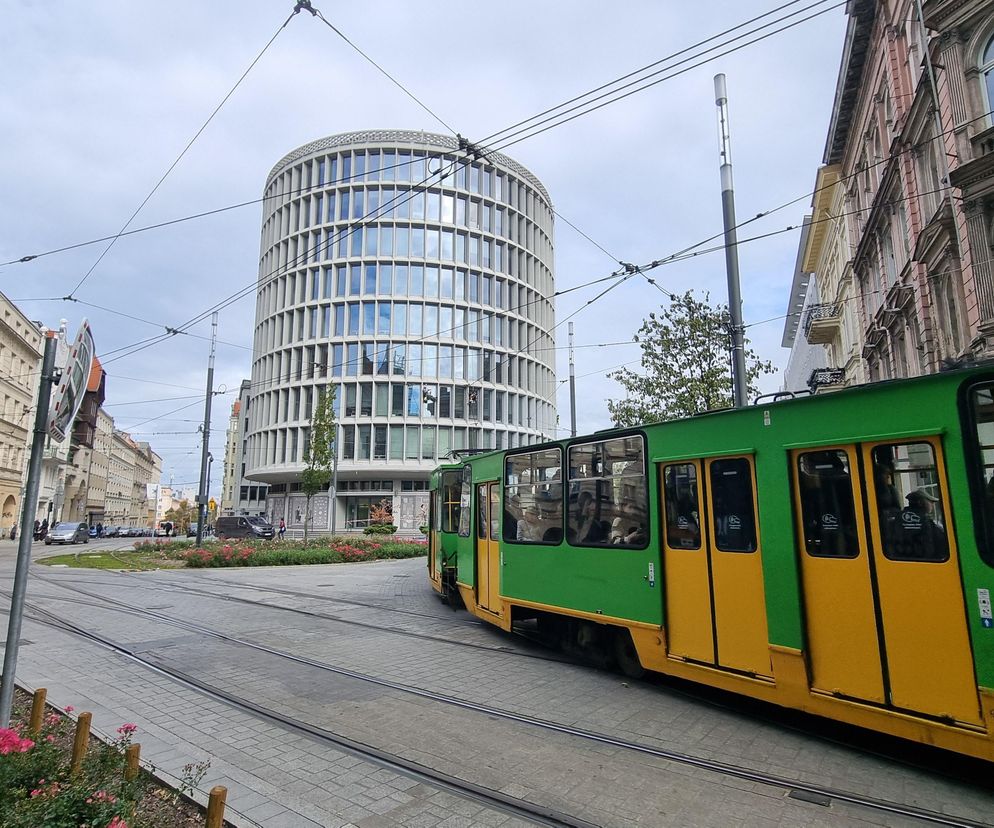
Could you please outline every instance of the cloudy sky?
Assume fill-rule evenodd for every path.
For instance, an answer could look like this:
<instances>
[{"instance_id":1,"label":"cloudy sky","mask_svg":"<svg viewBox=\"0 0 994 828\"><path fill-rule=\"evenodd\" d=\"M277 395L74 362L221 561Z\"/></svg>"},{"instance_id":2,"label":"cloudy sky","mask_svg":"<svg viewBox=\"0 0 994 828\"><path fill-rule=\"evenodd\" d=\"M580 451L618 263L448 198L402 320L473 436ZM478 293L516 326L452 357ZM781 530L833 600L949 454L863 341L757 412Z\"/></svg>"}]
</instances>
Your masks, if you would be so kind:
<instances>
[{"instance_id":1,"label":"cloudy sky","mask_svg":"<svg viewBox=\"0 0 994 828\"><path fill-rule=\"evenodd\" d=\"M272 0L139 2L131 0L11 0L0 33L0 118L4 138L0 161L0 263L114 234L121 228L291 12L294 4ZM728 77L737 209L739 221L810 192L823 151L846 22L841 3L791 2L775 18L812 6L785 24L827 8L828 12L505 150L543 180L558 211L608 253L559 220L556 231L556 277L559 290L611 273L619 260L644 264L721 233L714 73ZM313 0L325 17L465 137L478 139L781 5L785 0L627 0L613 5L585 0L508 0L498 5L447 1L335 4ZM72 332L86 315L108 371L106 406L118 426L151 443L176 484L194 484L198 473L197 424L202 418L210 321L131 355L125 348L180 324L257 279L261 208L258 203L122 238L94 267L106 244L85 246L0 268L0 289L34 319L54 327L65 317ZM268 172L289 150L325 135L370 128L444 129L319 20L301 12L292 19L130 225L141 227L258 199ZM622 394L605 373L622 363L637 366L639 349L629 341L645 315L666 300L664 294L636 276L574 317L580 433L609 425L605 400ZM744 315L755 348L782 369L788 353L779 346L799 234L792 231L740 246ZM250 371L254 297L250 294L220 315L215 387L234 390ZM657 269L653 275L668 291L709 290L713 300L725 300L724 258L720 251ZM212 490L218 492L225 430L233 393L215 397L211 448L215 458ZM741 238L800 224L809 200L805 199L740 231ZM578 310L599 291L589 287L558 299L557 320ZM559 378L567 379L566 324L557 329ZM569 427L568 384L560 383L560 425Z\"/></svg>"}]
</instances>

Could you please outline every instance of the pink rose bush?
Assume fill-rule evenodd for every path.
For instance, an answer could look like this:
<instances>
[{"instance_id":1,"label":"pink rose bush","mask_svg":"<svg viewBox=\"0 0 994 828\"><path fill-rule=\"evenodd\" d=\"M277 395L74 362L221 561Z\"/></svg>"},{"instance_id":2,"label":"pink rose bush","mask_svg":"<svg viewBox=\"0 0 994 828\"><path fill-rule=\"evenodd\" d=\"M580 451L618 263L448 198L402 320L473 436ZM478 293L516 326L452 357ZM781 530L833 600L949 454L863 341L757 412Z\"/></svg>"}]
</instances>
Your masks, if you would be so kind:
<instances>
[{"instance_id":1,"label":"pink rose bush","mask_svg":"<svg viewBox=\"0 0 994 828\"><path fill-rule=\"evenodd\" d=\"M375 541L360 537L340 537L316 536L305 542L301 540L245 540L207 544L202 547L178 549L172 556L184 562L187 567L197 568L212 567L300 565L308 564L350 563L382 559L394 559L424 556L427 544L423 541L400 540L395 538Z\"/></svg>"},{"instance_id":2,"label":"pink rose bush","mask_svg":"<svg viewBox=\"0 0 994 828\"><path fill-rule=\"evenodd\" d=\"M35 742L29 739L20 737L16 730L7 728L0 728L0 756L4 756L13 753L25 753L35 746Z\"/></svg>"},{"instance_id":3,"label":"pink rose bush","mask_svg":"<svg viewBox=\"0 0 994 828\"><path fill-rule=\"evenodd\" d=\"M17 722L10 728L0 729L0 826L15 828L80 828L139 828L132 821L137 799L142 795L148 783L142 777L130 783L124 779L125 751L138 730L134 723L126 723L117 728L117 739L111 743L91 744L79 773L71 774L69 766L75 722L52 711L42 721L40 732L25 736Z\"/></svg>"}]
</instances>

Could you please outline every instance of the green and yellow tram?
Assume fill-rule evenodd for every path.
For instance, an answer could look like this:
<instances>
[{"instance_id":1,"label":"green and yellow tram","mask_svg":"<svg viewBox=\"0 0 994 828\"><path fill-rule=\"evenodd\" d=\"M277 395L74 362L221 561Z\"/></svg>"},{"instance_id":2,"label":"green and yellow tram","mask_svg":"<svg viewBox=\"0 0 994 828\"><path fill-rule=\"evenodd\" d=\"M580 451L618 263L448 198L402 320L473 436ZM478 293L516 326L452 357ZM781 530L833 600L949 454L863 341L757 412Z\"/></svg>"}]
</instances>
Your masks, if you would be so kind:
<instances>
[{"instance_id":1,"label":"green and yellow tram","mask_svg":"<svg viewBox=\"0 0 994 828\"><path fill-rule=\"evenodd\" d=\"M428 574L436 591L504 630L528 620L565 646L612 652L626 672L657 671L994 762L994 623L990 606L994 583L994 369L989 366L885 383L561 441L480 454L440 468L433 475Z\"/></svg>"}]
</instances>

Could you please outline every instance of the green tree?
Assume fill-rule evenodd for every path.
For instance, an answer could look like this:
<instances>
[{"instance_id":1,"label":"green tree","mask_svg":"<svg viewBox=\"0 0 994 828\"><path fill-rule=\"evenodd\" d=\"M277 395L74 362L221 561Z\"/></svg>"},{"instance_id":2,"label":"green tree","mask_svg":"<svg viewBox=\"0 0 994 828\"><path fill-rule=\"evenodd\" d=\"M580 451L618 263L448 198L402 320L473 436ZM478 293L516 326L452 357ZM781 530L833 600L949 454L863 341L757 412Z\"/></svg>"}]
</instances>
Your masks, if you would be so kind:
<instances>
[{"instance_id":1,"label":"green tree","mask_svg":"<svg viewBox=\"0 0 994 828\"><path fill-rule=\"evenodd\" d=\"M659 315L651 312L633 339L642 347L641 373L626 368L608 374L626 390L626 399L606 401L615 426L621 427L679 418L733 405L730 358L730 317L726 305L710 306L708 293L701 302L690 292L674 296L668 308L664 308ZM775 372L771 362L761 361L746 341L745 355L749 396L757 394L756 382L760 376Z\"/></svg>"},{"instance_id":2,"label":"green tree","mask_svg":"<svg viewBox=\"0 0 994 828\"><path fill-rule=\"evenodd\" d=\"M333 405L335 392L334 385L318 391L318 399L311 417L309 430L305 442L304 458L307 466L301 473L301 489L307 497L304 520L304 539L307 540L311 509L311 500L314 495L327 489L331 479L335 452L336 424Z\"/></svg>"},{"instance_id":3,"label":"green tree","mask_svg":"<svg viewBox=\"0 0 994 828\"><path fill-rule=\"evenodd\" d=\"M166 511L164 515L164 519L173 522L175 534L180 535L184 535L192 522L196 521L197 509L186 500L182 500L179 504Z\"/></svg>"}]
</instances>

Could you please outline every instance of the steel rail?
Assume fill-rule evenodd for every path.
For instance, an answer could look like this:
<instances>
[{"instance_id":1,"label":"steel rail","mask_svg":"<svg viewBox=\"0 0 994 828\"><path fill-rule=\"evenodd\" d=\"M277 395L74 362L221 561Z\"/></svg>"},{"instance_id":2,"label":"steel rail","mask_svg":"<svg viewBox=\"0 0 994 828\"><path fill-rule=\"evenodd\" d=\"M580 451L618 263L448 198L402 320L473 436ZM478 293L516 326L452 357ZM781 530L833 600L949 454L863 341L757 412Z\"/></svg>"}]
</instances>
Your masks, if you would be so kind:
<instances>
[{"instance_id":1,"label":"steel rail","mask_svg":"<svg viewBox=\"0 0 994 828\"><path fill-rule=\"evenodd\" d=\"M27 606L36 614L33 620L86 639L195 691L257 717L267 720L322 742L327 742L344 751L384 768L464 798L536 824L557 828L599 828L596 824L568 814L493 790L320 727L286 715L232 693L221 690L186 673L135 653L129 647L83 628L51 612L29 602Z\"/></svg>"}]
</instances>

